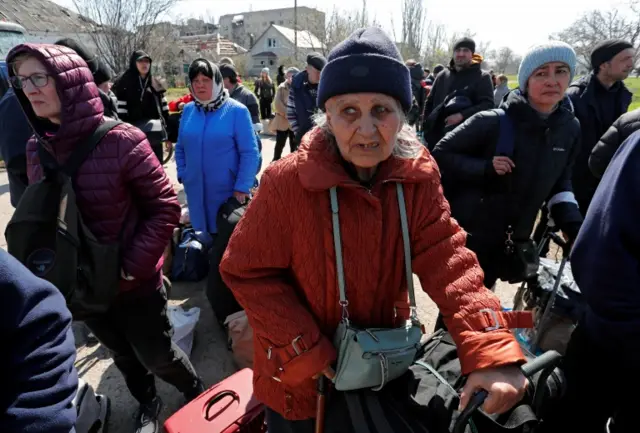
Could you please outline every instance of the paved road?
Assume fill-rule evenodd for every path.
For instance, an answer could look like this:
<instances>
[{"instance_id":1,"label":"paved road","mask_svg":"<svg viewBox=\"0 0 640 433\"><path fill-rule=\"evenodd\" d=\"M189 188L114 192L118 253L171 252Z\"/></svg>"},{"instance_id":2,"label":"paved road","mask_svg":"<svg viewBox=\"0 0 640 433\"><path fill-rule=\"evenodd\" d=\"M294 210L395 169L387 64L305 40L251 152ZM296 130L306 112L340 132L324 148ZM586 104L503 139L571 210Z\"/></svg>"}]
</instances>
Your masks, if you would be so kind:
<instances>
[{"instance_id":1,"label":"paved road","mask_svg":"<svg viewBox=\"0 0 640 433\"><path fill-rule=\"evenodd\" d=\"M226 346L226 339L222 332L214 322L213 315L204 295L204 282L199 283L180 283L174 284L171 302L188 308L196 306L201 308L201 316L196 331L196 338L192 356L193 364L207 384L214 384L233 373L236 368ZM94 387L97 391L110 397L112 404L109 431L115 433L127 433L132 431L133 415L137 406L135 401L128 392L122 377L109 358L108 352L101 345L87 346L82 326L74 325L78 353L76 366L81 377ZM2 171L0 175L0 245L5 249L4 229L13 211L9 201L8 182L6 172ZM180 408L184 403L182 396L169 385L158 379L158 392L165 405L161 415L163 420ZM433 329L438 309L422 291L418 280L416 278L417 298L419 315L427 330ZM514 287L506 284L498 284L497 292L505 305L510 307L514 292ZM273 158L274 141L271 137L263 140L263 170ZM165 169L174 182L176 189L182 193L182 187L176 181L175 162L170 162ZM184 194L180 193L180 198L184 201Z\"/></svg>"}]
</instances>

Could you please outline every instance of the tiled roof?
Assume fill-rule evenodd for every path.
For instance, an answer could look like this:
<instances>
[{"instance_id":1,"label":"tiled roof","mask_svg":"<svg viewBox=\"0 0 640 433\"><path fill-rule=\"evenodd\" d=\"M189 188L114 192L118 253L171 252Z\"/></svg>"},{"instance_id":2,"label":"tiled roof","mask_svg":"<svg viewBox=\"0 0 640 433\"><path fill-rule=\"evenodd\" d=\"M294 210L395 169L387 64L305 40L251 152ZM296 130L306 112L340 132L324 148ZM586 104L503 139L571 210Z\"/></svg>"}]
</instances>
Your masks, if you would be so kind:
<instances>
[{"instance_id":1,"label":"tiled roof","mask_svg":"<svg viewBox=\"0 0 640 433\"><path fill-rule=\"evenodd\" d=\"M93 31L95 27L95 23L79 15L74 12L48 0L2 0L0 3L0 19L3 19L20 24L29 32L79 33L85 33Z\"/></svg>"}]
</instances>

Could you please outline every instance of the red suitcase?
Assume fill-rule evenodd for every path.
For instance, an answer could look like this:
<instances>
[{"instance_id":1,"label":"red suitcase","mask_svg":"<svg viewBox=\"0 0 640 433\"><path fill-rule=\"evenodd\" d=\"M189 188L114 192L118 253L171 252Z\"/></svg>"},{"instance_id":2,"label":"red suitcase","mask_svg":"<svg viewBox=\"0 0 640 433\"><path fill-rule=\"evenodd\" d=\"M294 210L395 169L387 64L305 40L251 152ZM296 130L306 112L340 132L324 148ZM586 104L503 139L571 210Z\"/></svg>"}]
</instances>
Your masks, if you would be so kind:
<instances>
[{"instance_id":1,"label":"red suitcase","mask_svg":"<svg viewBox=\"0 0 640 433\"><path fill-rule=\"evenodd\" d=\"M262 433L266 432L266 426L264 420L264 406L255 399L252 386L253 374L252 370L247 368L240 371L212 387L165 421L164 426L167 433Z\"/></svg>"}]
</instances>

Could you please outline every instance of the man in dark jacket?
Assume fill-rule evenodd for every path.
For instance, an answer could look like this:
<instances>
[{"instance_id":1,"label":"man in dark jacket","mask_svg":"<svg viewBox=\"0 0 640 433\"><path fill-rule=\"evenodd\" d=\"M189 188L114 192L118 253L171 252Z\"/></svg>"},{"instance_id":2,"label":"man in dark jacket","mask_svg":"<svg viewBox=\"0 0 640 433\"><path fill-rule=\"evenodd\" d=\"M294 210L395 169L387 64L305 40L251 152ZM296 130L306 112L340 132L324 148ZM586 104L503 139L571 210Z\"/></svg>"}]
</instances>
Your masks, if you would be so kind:
<instances>
[{"instance_id":1,"label":"man in dark jacket","mask_svg":"<svg viewBox=\"0 0 640 433\"><path fill-rule=\"evenodd\" d=\"M573 333L567 349L564 363L567 391L562 401L554 406L554 415L549 421L550 431L561 433L567 432L598 433L605 431L604 426L609 424L609 432L638 432L637 412L640 399L635 391L640 383L638 368L640 364L640 232L638 224L640 214L640 132L636 132L625 141L613 158L598 187L572 251L571 260L573 274L586 302L585 314ZM614 373L602 377L603 368L607 368Z\"/></svg>"},{"instance_id":2,"label":"man in dark jacket","mask_svg":"<svg viewBox=\"0 0 640 433\"><path fill-rule=\"evenodd\" d=\"M591 172L597 179L601 179L613 156L622 144L628 137L636 131L640 130L640 108L624 114L618 118L595 146L589 158L589 167Z\"/></svg>"},{"instance_id":3,"label":"man in dark jacket","mask_svg":"<svg viewBox=\"0 0 640 433\"><path fill-rule=\"evenodd\" d=\"M262 132L262 125L260 121L260 113L258 100L255 94L238 82L238 73L235 67L229 64L220 64L219 68L223 78L224 87L228 90L229 96L247 107L251 116L254 129L257 133Z\"/></svg>"},{"instance_id":4,"label":"man in dark jacket","mask_svg":"<svg viewBox=\"0 0 640 433\"><path fill-rule=\"evenodd\" d=\"M119 117L124 121L140 127L150 120L162 120L165 131L169 123L169 113L168 104L165 96L166 90L157 79L153 77L151 72L152 58L142 50L138 50L131 54L129 68L113 85L112 90L117 98L117 108ZM154 152L161 162L163 158L162 141L153 139L151 143ZM151 131L145 131L148 135Z\"/></svg>"},{"instance_id":5,"label":"man in dark jacket","mask_svg":"<svg viewBox=\"0 0 640 433\"><path fill-rule=\"evenodd\" d=\"M327 61L321 54L313 52L308 54L306 70L299 73L293 78L290 90L287 107L287 119L291 127L295 134L297 144L299 145L303 136L313 127L312 116L317 112L317 99L318 85L320 78L320 74Z\"/></svg>"},{"instance_id":6,"label":"man in dark jacket","mask_svg":"<svg viewBox=\"0 0 640 433\"><path fill-rule=\"evenodd\" d=\"M77 416L72 401L76 393L78 380L74 364L76 353L71 327L72 318L61 293L49 283L34 276L30 271L4 250L0 250L0 285L2 289L2 311L0 315L0 333L3 339L3 355L0 360L0 432L38 433L42 432L61 433L72 433Z\"/></svg>"},{"instance_id":7,"label":"man in dark jacket","mask_svg":"<svg viewBox=\"0 0 640 433\"><path fill-rule=\"evenodd\" d=\"M454 55L448 68L437 76L426 102L425 115L425 138L429 149L433 149L439 140L449 131L476 113L490 109L494 107L493 92L493 84L490 75L481 69L482 56L475 54L475 42L469 38L462 38L454 45Z\"/></svg>"},{"instance_id":8,"label":"man in dark jacket","mask_svg":"<svg viewBox=\"0 0 640 433\"><path fill-rule=\"evenodd\" d=\"M13 89L9 88L0 100L0 152L4 161L8 176L10 193L11 206L16 207L28 184L26 162L26 143L33 133L31 127L20 106L19 102L15 96ZM0 81L5 81L2 77L2 72L0 72Z\"/></svg>"},{"instance_id":9,"label":"man in dark jacket","mask_svg":"<svg viewBox=\"0 0 640 433\"><path fill-rule=\"evenodd\" d=\"M223 85L229 91L229 96L244 105L248 109L251 117L260 153L262 150L262 144L260 134L263 130L263 126L260 120L260 116L259 103L256 95L244 86L238 80L238 74L234 65L230 64L220 64L219 67L223 80ZM261 170L262 162L261 154L258 166L258 172ZM256 179L256 186L258 182Z\"/></svg>"},{"instance_id":10,"label":"man in dark jacket","mask_svg":"<svg viewBox=\"0 0 640 433\"><path fill-rule=\"evenodd\" d=\"M632 95L622 81L627 78L634 65L634 50L632 45L626 41L616 40L606 40L596 46L591 55L592 73L579 79L568 88L567 93L573 104L576 116L580 122L582 138L580 152L574 168L573 181L574 191L582 213L586 214L589 204L597 186L599 180L589 171L588 160L595 145L618 117L627 111L632 99Z\"/></svg>"},{"instance_id":11,"label":"man in dark jacket","mask_svg":"<svg viewBox=\"0 0 640 433\"><path fill-rule=\"evenodd\" d=\"M118 120L117 105L117 101L115 96L105 85L111 81L111 74L107 65L95 54L82 43L70 38L66 38L56 41L55 45L65 46L74 50L87 64L93 75L96 84L100 93L100 98L104 107L104 115L111 118Z\"/></svg>"},{"instance_id":12,"label":"man in dark jacket","mask_svg":"<svg viewBox=\"0 0 640 433\"><path fill-rule=\"evenodd\" d=\"M414 102L413 106L407 117L407 121L411 126L416 125L419 132L422 128L421 122L427 97L426 84L424 78L424 70L421 64L412 59L405 61L405 65L409 68L411 80L411 85Z\"/></svg>"}]
</instances>

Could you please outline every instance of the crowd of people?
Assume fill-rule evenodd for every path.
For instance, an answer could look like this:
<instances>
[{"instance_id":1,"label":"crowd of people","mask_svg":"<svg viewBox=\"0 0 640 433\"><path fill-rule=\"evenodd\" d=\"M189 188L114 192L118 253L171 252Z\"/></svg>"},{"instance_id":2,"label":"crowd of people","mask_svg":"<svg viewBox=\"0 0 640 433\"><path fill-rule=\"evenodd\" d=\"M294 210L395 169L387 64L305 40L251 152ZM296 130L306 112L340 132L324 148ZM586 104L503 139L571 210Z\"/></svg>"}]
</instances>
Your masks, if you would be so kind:
<instances>
[{"instance_id":1,"label":"crowd of people","mask_svg":"<svg viewBox=\"0 0 640 433\"><path fill-rule=\"evenodd\" d=\"M181 216L176 192L161 163L164 143L174 136L178 182L184 186L192 228L216 238L218 210L231 199L247 207L219 263L212 263L247 314L254 333L254 393L265 406L269 432L313 433L318 375L333 379L338 350L331 340L348 310L348 319L362 328L393 328L413 318L405 272L403 233L408 232L411 268L440 311L437 327L451 332L467 381L460 400L463 408L479 388L488 391L485 413L504 413L523 397L528 383L518 367L527 359L510 329L517 322L515 313L504 310L493 290L497 281L520 282L527 279L545 231L561 231L572 249L573 272L588 306L571 339L563 365L568 389L544 428L549 432L602 432L608 422L619 432L634 432L634 402L621 388L636 385L634 368L639 363L640 312L637 213L640 109L627 113L632 97L623 82L634 68L635 48L624 40L605 40L593 48L590 72L575 81L577 64L575 49L562 42L544 42L529 49L519 66L516 89L509 90L507 77L482 69L483 57L470 37L456 41L450 64L426 68L414 59L403 60L394 42L379 28L359 29L324 56L309 52L304 70L282 65L274 84L266 68L255 83L255 93L244 86L233 60L194 59L188 70L189 94L168 104L165 87L152 74L152 58L142 50L132 53L128 70L114 80L102 61L77 41L66 39L53 44L23 44L8 53L10 91L0 100L0 143L10 179L12 204L20 208L25 188L47 180L78 155L105 121L120 119L101 138L73 175L73 191L82 222L99 243L121 245L119 292L103 311L83 321L108 350L139 406L132 432L159 432L160 399L155 388L155 375L176 387L188 403L208 387L183 351L172 341L162 257ZM0 283L5 289L2 329L10 353L3 362L0 398L0 431L67 433L73 429L75 415L71 403L77 382L70 314L61 293L2 250L0 257ZM263 135L270 129L276 132L274 159L258 181ZM614 365L621 380L594 380L594 373ZM291 155L281 158L288 138ZM179 120L171 119L170 110L180 112Z\"/></svg>"}]
</instances>

